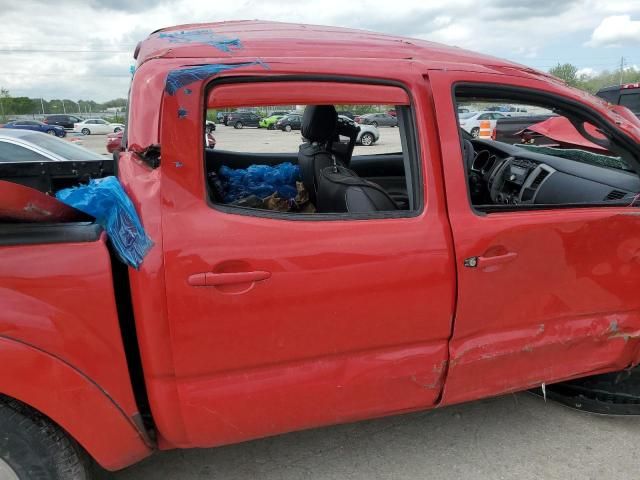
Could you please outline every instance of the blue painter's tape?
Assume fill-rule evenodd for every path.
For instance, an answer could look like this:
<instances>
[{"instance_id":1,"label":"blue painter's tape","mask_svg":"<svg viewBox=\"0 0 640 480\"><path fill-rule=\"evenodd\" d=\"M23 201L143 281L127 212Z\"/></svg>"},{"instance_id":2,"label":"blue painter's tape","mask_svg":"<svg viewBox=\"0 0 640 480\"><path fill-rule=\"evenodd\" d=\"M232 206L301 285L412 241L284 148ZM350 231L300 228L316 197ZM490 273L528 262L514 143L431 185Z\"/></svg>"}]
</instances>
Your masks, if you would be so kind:
<instances>
[{"instance_id":1,"label":"blue painter's tape","mask_svg":"<svg viewBox=\"0 0 640 480\"><path fill-rule=\"evenodd\" d=\"M181 88L197 81L205 79L220 72L234 69L246 66L260 65L268 69L268 65L260 61L254 61L252 62L246 62L227 64L216 64L200 65L187 68L170 71L167 76L165 90L169 95L173 95Z\"/></svg>"},{"instance_id":2,"label":"blue painter's tape","mask_svg":"<svg viewBox=\"0 0 640 480\"><path fill-rule=\"evenodd\" d=\"M178 110L178 118L186 118L187 114L188 114L187 110L181 107Z\"/></svg>"},{"instance_id":3,"label":"blue painter's tape","mask_svg":"<svg viewBox=\"0 0 640 480\"><path fill-rule=\"evenodd\" d=\"M191 44L196 43L208 45L214 47L223 52L229 52L233 49L241 49L242 45L239 38L231 38L216 34L212 29L202 29L198 30L194 30L160 33L159 38L168 40L170 43L185 44Z\"/></svg>"}]
</instances>

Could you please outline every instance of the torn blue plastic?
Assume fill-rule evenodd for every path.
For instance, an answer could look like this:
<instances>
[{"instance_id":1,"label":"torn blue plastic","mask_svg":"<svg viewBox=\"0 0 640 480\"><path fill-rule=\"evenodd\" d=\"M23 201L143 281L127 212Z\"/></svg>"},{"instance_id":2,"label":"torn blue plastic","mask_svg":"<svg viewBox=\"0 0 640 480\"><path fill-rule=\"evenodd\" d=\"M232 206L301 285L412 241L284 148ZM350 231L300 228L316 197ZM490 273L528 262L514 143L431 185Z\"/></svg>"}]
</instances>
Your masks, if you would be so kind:
<instances>
[{"instance_id":1,"label":"torn blue plastic","mask_svg":"<svg viewBox=\"0 0 640 480\"><path fill-rule=\"evenodd\" d=\"M159 38L168 40L170 43L187 44L197 43L212 46L223 52L229 52L233 49L241 49L242 45L239 38L231 38L217 34L212 29L201 29L199 30L191 30L162 33L159 34Z\"/></svg>"},{"instance_id":2,"label":"torn blue plastic","mask_svg":"<svg viewBox=\"0 0 640 480\"><path fill-rule=\"evenodd\" d=\"M110 176L103 178L90 180L88 184L61 190L56 193L56 198L62 202L94 217L99 224L105 229L118 256L123 262L137 269L141 264L145 256L153 245L143 228L134 206L116 177Z\"/></svg>"},{"instance_id":3,"label":"torn blue plastic","mask_svg":"<svg viewBox=\"0 0 640 480\"><path fill-rule=\"evenodd\" d=\"M260 65L267 69L268 67L263 61L254 61L252 62L247 62L223 64L216 64L200 65L177 70L172 70L168 73L166 81L165 90L169 95L174 95L179 89L197 81L205 79L220 72L234 69L246 66L256 65Z\"/></svg>"},{"instance_id":4,"label":"torn blue plastic","mask_svg":"<svg viewBox=\"0 0 640 480\"><path fill-rule=\"evenodd\" d=\"M275 166L261 165L252 165L246 169L232 169L223 165L219 171L219 175L224 203L231 203L237 200L254 195L259 198L263 199L275 193L284 199L290 200L296 197L297 193L296 182L301 180L299 166L286 162Z\"/></svg>"},{"instance_id":5,"label":"torn blue plastic","mask_svg":"<svg viewBox=\"0 0 640 480\"><path fill-rule=\"evenodd\" d=\"M186 118L187 114L188 114L187 110L181 107L178 110L178 118Z\"/></svg>"}]
</instances>

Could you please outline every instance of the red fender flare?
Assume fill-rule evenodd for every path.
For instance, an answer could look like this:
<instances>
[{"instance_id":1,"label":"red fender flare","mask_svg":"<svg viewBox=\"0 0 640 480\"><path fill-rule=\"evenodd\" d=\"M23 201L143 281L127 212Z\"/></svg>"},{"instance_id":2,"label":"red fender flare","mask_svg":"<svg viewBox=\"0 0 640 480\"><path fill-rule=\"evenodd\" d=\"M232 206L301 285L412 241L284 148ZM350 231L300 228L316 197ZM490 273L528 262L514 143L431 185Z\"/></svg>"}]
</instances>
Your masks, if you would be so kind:
<instances>
[{"instance_id":1,"label":"red fender flare","mask_svg":"<svg viewBox=\"0 0 640 480\"><path fill-rule=\"evenodd\" d=\"M54 421L72 437L106 470L118 470L139 461L152 453L152 448L145 439L145 435L110 396L93 380L67 362L34 346L0 334L0 392L30 406Z\"/></svg>"}]
</instances>

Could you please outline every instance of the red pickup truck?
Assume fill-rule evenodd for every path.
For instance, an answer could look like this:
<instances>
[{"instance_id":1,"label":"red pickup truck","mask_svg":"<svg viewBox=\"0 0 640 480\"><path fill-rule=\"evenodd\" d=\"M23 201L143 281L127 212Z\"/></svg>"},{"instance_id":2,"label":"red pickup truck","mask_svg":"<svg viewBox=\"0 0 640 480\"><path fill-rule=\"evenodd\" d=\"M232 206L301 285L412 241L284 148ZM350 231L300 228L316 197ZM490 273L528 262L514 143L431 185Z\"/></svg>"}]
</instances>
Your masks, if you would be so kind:
<instances>
[{"instance_id":1,"label":"red pickup truck","mask_svg":"<svg viewBox=\"0 0 640 480\"><path fill-rule=\"evenodd\" d=\"M161 449L217 446L302 429L443 406L626 369L640 362L640 211L635 204L640 190L640 122L628 110L569 87L551 76L514 63L424 41L329 27L242 21L168 28L152 33L135 51L137 66L130 89L128 124L116 171L153 245L137 269L119 262L106 232L96 221L59 216L24 199L21 212L10 211L19 200L0 193L0 343L0 473L11 479L87 479L88 458L110 471L123 468ZM490 102L545 107L566 118L604 154L472 139L458 128L458 104L487 106ZM285 136L297 145L286 151L267 151L263 139L274 131L219 129L215 150L202 143L207 111L272 106L305 106L301 137ZM335 105L372 105L381 112L394 108L399 125L373 147L355 147L353 131L337 118ZM50 194L71 184L64 165L23 162L0 167L0 178ZM230 179L236 172L268 172L288 162L294 170L293 182L266 195L243 183L238 191ZM108 169L88 169L87 178L108 175Z\"/></svg>"}]
</instances>

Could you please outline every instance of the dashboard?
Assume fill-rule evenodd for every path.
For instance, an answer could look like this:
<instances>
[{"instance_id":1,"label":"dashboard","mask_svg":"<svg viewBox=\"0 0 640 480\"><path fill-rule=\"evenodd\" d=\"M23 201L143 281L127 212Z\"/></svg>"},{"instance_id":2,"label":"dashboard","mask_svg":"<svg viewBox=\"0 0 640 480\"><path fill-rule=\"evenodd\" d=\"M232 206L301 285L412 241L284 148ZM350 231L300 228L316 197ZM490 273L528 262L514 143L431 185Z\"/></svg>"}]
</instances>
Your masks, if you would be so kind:
<instances>
[{"instance_id":1,"label":"dashboard","mask_svg":"<svg viewBox=\"0 0 640 480\"><path fill-rule=\"evenodd\" d=\"M489 140L466 141L465 148L466 165L472 203L476 206L498 206L578 204L600 204L609 202L630 203L640 191L640 178L633 172L585 163L555 156L531 152L517 146Z\"/></svg>"}]
</instances>

